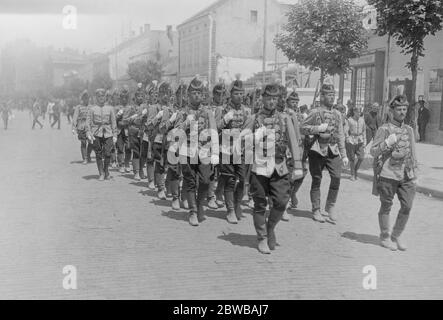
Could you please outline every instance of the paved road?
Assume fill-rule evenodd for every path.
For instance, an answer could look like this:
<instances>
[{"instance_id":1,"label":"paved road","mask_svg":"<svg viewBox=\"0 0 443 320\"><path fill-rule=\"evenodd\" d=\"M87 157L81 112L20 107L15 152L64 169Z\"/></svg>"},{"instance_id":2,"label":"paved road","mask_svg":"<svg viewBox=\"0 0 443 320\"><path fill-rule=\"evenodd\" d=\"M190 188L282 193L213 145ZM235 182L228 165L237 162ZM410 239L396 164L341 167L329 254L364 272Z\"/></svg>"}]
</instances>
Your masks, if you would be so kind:
<instances>
[{"instance_id":1,"label":"paved road","mask_svg":"<svg viewBox=\"0 0 443 320\"><path fill-rule=\"evenodd\" d=\"M83 298L112 299L338 299L404 299L443 298L442 249L443 229L442 201L418 194L405 237L410 247L408 252L391 252L378 246L377 199L371 196L371 184L366 181L352 182L344 178L339 202L340 222L337 226L316 223L309 217L309 178L302 187L300 195L300 210L292 213L292 221L280 223L277 228L279 247L269 256L260 255L255 248L256 238L250 214L238 225L227 225L222 211L209 211L207 221L197 228L188 225L186 212L171 212L166 201L157 201L146 187L146 182L133 182L130 176L113 172L114 179L109 182L98 182L95 164L85 166L80 163L79 142L73 137L64 117L61 130L50 129L46 122L45 129L31 131L28 114L19 112L7 131L0 131L0 298L79 299ZM78 290L63 290L63 268L66 264L77 267ZM365 265L374 265L377 271L377 290L365 290L362 285Z\"/></svg>"}]
</instances>

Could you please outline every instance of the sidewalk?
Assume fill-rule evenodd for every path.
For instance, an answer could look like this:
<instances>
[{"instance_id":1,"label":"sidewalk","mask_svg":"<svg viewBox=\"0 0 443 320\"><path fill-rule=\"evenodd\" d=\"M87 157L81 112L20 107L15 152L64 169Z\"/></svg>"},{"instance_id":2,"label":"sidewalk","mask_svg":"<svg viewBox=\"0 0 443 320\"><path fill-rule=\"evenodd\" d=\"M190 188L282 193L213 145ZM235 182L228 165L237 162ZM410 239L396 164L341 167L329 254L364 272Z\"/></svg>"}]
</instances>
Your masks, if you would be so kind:
<instances>
[{"instance_id":1,"label":"sidewalk","mask_svg":"<svg viewBox=\"0 0 443 320\"><path fill-rule=\"evenodd\" d=\"M443 146L428 144L418 143L416 144L418 163L418 178L417 191L426 195L443 199ZM373 179L373 173L372 164L373 158L369 153L359 170L359 177L372 181ZM344 171L349 174L349 168ZM367 149L368 151L371 145L368 145Z\"/></svg>"}]
</instances>

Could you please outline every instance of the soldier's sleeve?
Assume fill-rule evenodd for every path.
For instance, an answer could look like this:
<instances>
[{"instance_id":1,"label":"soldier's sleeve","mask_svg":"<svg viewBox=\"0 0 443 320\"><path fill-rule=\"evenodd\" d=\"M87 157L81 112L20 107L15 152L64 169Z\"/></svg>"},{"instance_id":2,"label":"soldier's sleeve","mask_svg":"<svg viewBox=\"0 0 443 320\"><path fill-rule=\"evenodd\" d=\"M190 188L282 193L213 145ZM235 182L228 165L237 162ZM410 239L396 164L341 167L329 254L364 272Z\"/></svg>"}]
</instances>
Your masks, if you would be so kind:
<instances>
[{"instance_id":1,"label":"soldier's sleeve","mask_svg":"<svg viewBox=\"0 0 443 320\"><path fill-rule=\"evenodd\" d=\"M366 129L366 125L364 121L363 122L363 128L362 130L363 134L363 138L364 146L366 146L368 142L367 141Z\"/></svg>"},{"instance_id":2,"label":"soldier's sleeve","mask_svg":"<svg viewBox=\"0 0 443 320\"><path fill-rule=\"evenodd\" d=\"M75 107L74 113L72 121L72 128L73 130L77 130L77 124L79 113L79 106Z\"/></svg>"},{"instance_id":3,"label":"soldier's sleeve","mask_svg":"<svg viewBox=\"0 0 443 320\"><path fill-rule=\"evenodd\" d=\"M92 108L89 108L87 113L86 126L86 133L87 137L92 137L91 129L92 115Z\"/></svg>"},{"instance_id":4,"label":"soldier's sleeve","mask_svg":"<svg viewBox=\"0 0 443 320\"><path fill-rule=\"evenodd\" d=\"M319 127L318 123L319 111L315 110L313 110L303 122L301 126L301 133L304 135L312 135L319 134Z\"/></svg>"},{"instance_id":5,"label":"soldier's sleeve","mask_svg":"<svg viewBox=\"0 0 443 320\"><path fill-rule=\"evenodd\" d=\"M389 149L385 141L387 137L387 130L385 130L383 126L378 129L374 138L373 144L370 150L370 154L375 158L377 158L381 155L390 152L390 147Z\"/></svg>"},{"instance_id":6,"label":"soldier's sleeve","mask_svg":"<svg viewBox=\"0 0 443 320\"><path fill-rule=\"evenodd\" d=\"M295 166L296 169L303 169L301 160L302 159L303 151L300 147L300 146L296 133L296 129L294 124L292 115L283 115L287 128L286 134L289 142L289 146Z\"/></svg>"},{"instance_id":7,"label":"soldier's sleeve","mask_svg":"<svg viewBox=\"0 0 443 320\"><path fill-rule=\"evenodd\" d=\"M223 118L223 107L219 106L218 105L215 111L215 121L216 119L217 130L219 131L225 128L226 125L225 124Z\"/></svg>"},{"instance_id":8,"label":"soldier's sleeve","mask_svg":"<svg viewBox=\"0 0 443 320\"><path fill-rule=\"evenodd\" d=\"M339 125L338 128L338 136L339 142L338 140L339 151L341 155L342 158L346 158L347 156L345 144L345 140L344 129L343 125ZM336 112L339 116L340 122L343 119L341 114L337 111ZM342 124L341 122L340 124Z\"/></svg>"},{"instance_id":9,"label":"soldier's sleeve","mask_svg":"<svg viewBox=\"0 0 443 320\"><path fill-rule=\"evenodd\" d=\"M348 141L350 135L349 134L350 127L349 123L349 119L346 119L345 121L344 130L345 142Z\"/></svg>"},{"instance_id":10,"label":"soldier's sleeve","mask_svg":"<svg viewBox=\"0 0 443 320\"><path fill-rule=\"evenodd\" d=\"M117 138L118 134L117 124L116 121L116 117L115 112L113 108L111 108L110 119L111 117L111 127L113 135L113 136Z\"/></svg>"}]
</instances>

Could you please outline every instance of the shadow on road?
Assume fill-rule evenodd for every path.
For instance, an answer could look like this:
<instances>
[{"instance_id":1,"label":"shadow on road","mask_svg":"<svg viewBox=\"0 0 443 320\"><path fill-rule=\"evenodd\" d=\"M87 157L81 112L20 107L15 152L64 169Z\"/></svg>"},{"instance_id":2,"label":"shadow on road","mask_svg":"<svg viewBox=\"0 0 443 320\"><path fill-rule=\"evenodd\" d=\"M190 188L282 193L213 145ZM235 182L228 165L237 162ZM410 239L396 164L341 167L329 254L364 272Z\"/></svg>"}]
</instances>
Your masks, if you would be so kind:
<instances>
[{"instance_id":1,"label":"shadow on road","mask_svg":"<svg viewBox=\"0 0 443 320\"><path fill-rule=\"evenodd\" d=\"M144 190L143 190L139 192L141 194L145 196L153 197L157 197L157 195L156 191L148 189ZM137 185L141 187L146 187L146 185ZM139 183L130 183L136 185Z\"/></svg>"},{"instance_id":2,"label":"shadow on road","mask_svg":"<svg viewBox=\"0 0 443 320\"><path fill-rule=\"evenodd\" d=\"M89 175L87 176L86 176L81 177L85 180L97 180L99 177L99 175Z\"/></svg>"},{"instance_id":3,"label":"shadow on road","mask_svg":"<svg viewBox=\"0 0 443 320\"><path fill-rule=\"evenodd\" d=\"M234 233L228 233L230 234L225 234L218 237L219 239L227 241L236 246L247 247L255 249L257 249L257 236L255 235L249 235Z\"/></svg>"},{"instance_id":4,"label":"shadow on road","mask_svg":"<svg viewBox=\"0 0 443 320\"><path fill-rule=\"evenodd\" d=\"M172 211L174 210L168 211L162 211L162 216L168 217L168 218L180 221L188 221L188 216L190 215L186 212L184 212L182 211L186 209L181 209L181 211Z\"/></svg>"},{"instance_id":5,"label":"shadow on road","mask_svg":"<svg viewBox=\"0 0 443 320\"><path fill-rule=\"evenodd\" d=\"M222 219L220 220L225 220L226 212L214 210L215 209L208 209L208 207L205 211L205 215L208 217Z\"/></svg>"},{"instance_id":6,"label":"shadow on road","mask_svg":"<svg viewBox=\"0 0 443 320\"><path fill-rule=\"evenodd\" d=\"M378 236L371 235L365 234L359 234L352 232L346 232L340 235L344 238L362 243L366 244L370 244L378 246L380 246L380 241Z\"/></svg>"},{"instance_id":7,"label":"shadow on road","mask_svg":"<svg viewBox=\"0 0 443 320\"><path fill-rule=\"evenodd\" d=\"M79 160L77 161L71 161L70 164L83 164L83 161Z\"/></svg>"},{"instance_id":8,"label":"shadow on road","mask_svg":"<svg viewBox=\"0 0 443 320\"><path fill-rule=\"evenodd\" d=\"M297 210L290 210L286 211L289 212L287 213L295 217L307 218L308 219L312 220L313 215L311 211L305 210L301 210L295 209Z\"/></svg>"}]
</instances>

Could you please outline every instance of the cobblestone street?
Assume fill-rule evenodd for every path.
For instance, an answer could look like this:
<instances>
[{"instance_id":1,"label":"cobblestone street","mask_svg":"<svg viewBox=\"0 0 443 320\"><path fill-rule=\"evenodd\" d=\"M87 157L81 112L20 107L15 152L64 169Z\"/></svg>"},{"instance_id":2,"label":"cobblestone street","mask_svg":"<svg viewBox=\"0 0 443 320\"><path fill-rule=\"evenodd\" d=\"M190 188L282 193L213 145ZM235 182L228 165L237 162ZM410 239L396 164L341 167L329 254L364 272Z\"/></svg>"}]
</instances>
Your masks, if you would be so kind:
<instances>
[{"instance_id":1,"label":"cobblestone street","mask_svg":"<svg viewBox=\"0 0 443 320\"><path fill-rule=\"evenodd\" d=\"M442 245L443 237L442 201L418 193L404 237L409 246L407 252L392 252L378 246L378 199L371 195L372 183L361 179L353 183L344 174L338 203L339 221L337 225L316 223L311 219L309 195L310 177L306 178L299 195L299 211L290 211L292 221L279 223L277 229L278 249L268 256L260 254L256 248L256 237L250 209L245 209L248 216L237 225L227 224L223 209L208 211L208 219L198 227L191 227L187 221L187 211L171 211L168 201L157 201L154 191L148 191L146 179L136 183L130 174L121 174L114 169L112 181L98 182L96 164L81 165L80 145L63 116L61 130L51 129L46 120L44 129L31 130L31 121L28 113L18 112L8 131L0 131L0 299L9 299L275 299L443 299ZM72 265L77 268L78 290L65 290L62 285L64 265ZM362 268L371 264L377 269L377 290L364 290L362 283L365 276ZM326 173L321 194L324 201L329 178ZM396 199L392 213L397 214L399 206Z\"/></svg>"}]
</instances>

